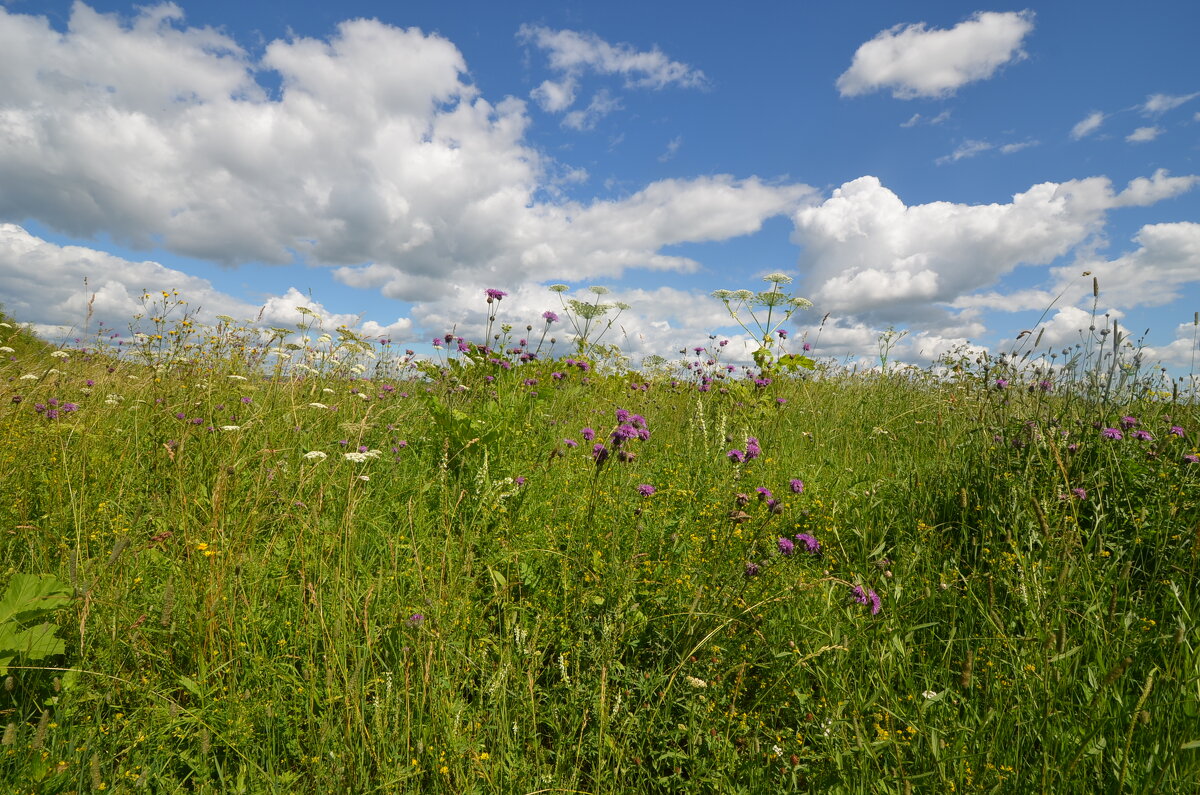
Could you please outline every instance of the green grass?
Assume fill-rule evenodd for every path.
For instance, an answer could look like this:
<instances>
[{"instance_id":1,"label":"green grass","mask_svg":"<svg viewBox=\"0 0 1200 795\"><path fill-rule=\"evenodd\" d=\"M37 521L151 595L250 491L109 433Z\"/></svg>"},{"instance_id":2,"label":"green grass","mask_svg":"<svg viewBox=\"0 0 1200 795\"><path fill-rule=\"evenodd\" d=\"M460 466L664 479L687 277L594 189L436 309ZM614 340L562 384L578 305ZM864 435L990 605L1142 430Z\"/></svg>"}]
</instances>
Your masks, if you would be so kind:
<instances>
[{"instance_id":1,"label":"green grass","mask_svg":"<svg viewBox=\"0 0 1200 795\"><path fill-rule=\"evenodd\" d=\"M997 362L959 362L957 371L777 378L765 387L719 379L704 393L680 376L577 367L551 360L512 367L420 367L406 356L388 370L348 333L294 351L225 324L209 330L150 311L157 333L119 350L92 340L60 358L6 326L0 339L15 351L0 358L0 588L16 573L53 575L75 595L53 615L65 651L42 659L14 658L0 694L0 781L5 792L898 792L1189 792L1200 775L1200 656L1197 651L1200 502L1200 418L1195 403L1136 382L1104 396L1060 379L1049 393L1010 366L1008 387L996 389ZM609 440L619 408L643 416L651 436L624 443L633 460L595 464L591 445ZM781 554L777 539L805 532L821 541L822 555ZM737 465L726 454L757 437L763 454ZM1119 441L1100 435L1125 415L1139 420ZM853 599L855 585L881 597L879 615ZM359 464L343 454L361 449L380 452ZM776 509L755 490L771 489Z\"/></svg>"}]
</instances>

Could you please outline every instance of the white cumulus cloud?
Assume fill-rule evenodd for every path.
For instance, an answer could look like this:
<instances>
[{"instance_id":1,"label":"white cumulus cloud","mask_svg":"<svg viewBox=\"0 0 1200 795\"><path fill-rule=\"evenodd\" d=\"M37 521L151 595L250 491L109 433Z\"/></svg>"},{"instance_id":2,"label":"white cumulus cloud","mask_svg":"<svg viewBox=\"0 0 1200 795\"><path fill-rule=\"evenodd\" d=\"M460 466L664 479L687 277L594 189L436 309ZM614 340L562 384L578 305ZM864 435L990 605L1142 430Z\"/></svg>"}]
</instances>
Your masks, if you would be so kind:
<instances>
[{"instance_id":1,"label":"white cumulus cloud","mask_svg":"<svg viewBox=\"0 0 1200 795\"><path fill-rule=\"evenodd\" d=\"M592 72L604 75L621 75L630 87L661 89L671 85L686 87L699 87L707 84L703 72L684 63L672 60L657 48L639 51L629 44L612 44L592 33L569 30L556 30L543 26L521 25L517 35L521 42L533 45L547 53L550 69L570 75Z\"/></svg>"},{"instance_id":2,"label":"white cumulus cloud","mask_svg":"<svg viewBox=\"0 0 1200 795\"><path fill-rule=\"evenodd\" d=\"M1101 125L1105 119L1105 114L1100 111L1092 111L1072 128L1070 137L1075 140L1079 140L1095 132Z\"/></svg>"},{"instance_id":3,"label":"white cumulus cloud","mask_svg":"<svg viewBox=\"0 0 1200 795\"><path fill-rule=\"evenodd\" d=\"M989 78L1002 66L1027 57L1020 45L1034 27L1032 11L1017 12L980 12L950 29L930 29L923 23L898 25L881 32L857 49L849 69L838 78L837 86L842 96L855 96L890 87L894 97L905 99L946 96L968 83Z\"/></svg>"},{"instance_id":4,"label":"white cumulus cloud","mask_svg":"<svg viewBox=\"0 0 1200 795\"><path fill-rule=\"evenodd\" d=\"M0 219L35 219L56 230L82 239L105 233L125 246L166 251L227 264L297 262L332 267L343 282L415 301L453 294L460 285L509 284L544 278L614 276L625 268L692 269L693 260L661 254L661 247L691 240L713 240L756 231L767 217L792 211L809 188L721 176L653 183L621 200L578 203L561 200L556 187L587 174L557 163L525 142L529 119L525 102L509 97L489 102L468 79L464 56L441 36L364 19L343 22L326 38L295 37L268 42L257 59L220 31L186 26L178 6L143 7L129 20L75 3L63 32L41 17L0 10ZM586 36L535 30L561 68L621 73L633 86L698 85L702 74L655 51L641 52ZM585 127L617 101L599 93L577 123ZM545 83L544 101L563 107L570 87L561 79L555 95ZM269 94L256 80L277 77L280 90Z\"/></svg>"},{"instance_id":5,"label":"white cumulus cloud","mask_svg":"<svg viewBox=\"0 0 1200 795\"><path fill-rule=\"evenodd\" d=\"M1127 136L1125 140L1130 143L1143 143L1152 141L1161 135L1163 130L1156 126L1144 126L1136 129Z\"/></svg>"}]
</instances>

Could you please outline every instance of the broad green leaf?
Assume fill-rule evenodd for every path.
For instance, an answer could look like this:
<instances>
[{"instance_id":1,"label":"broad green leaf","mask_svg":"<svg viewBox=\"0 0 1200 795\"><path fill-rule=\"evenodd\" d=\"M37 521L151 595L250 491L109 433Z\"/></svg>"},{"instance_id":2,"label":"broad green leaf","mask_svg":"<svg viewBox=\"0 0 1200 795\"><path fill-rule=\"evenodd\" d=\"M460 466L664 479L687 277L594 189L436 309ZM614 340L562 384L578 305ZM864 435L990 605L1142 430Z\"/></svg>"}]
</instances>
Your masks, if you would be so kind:
<instances>
[{"instance_id":1,"label":"broad green leaf","mask_svg":"<svg viewBox=\"0 0 1200 795\"><path fill-rule=\"evenodd\" d=\"M10 580L3 596L0 600L0 625L12 621L23 621L40 617L44 613L60 608L70 601L72 594L72 589L52 575L15 574Z\"/></svg>"},{"instance_id":2,"label":"broad green leaf","mask_svg":"<svg viewBox=\"0 0 1200 795\"><path fill-rule=\"evenodd\" d=\"M0 625L0 653L7 655L12 653L30 660L40 660L48 656L62 653L65 647L63 641L55 636L58 627L54 624L46 623L23 629L18 627L14 622Z\"/></svg>"}]
</instances>

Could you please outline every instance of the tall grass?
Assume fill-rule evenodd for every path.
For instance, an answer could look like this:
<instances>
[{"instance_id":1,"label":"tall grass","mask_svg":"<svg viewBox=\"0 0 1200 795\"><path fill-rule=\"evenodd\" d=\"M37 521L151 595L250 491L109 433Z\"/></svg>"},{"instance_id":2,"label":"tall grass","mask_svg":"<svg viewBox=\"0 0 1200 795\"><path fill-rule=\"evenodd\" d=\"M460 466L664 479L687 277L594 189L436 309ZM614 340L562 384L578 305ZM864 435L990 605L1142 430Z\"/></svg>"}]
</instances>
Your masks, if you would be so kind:
<instances>
[{"instance_id":1,"label":"tall grass","mask_svg":"<svg viewBox=\"0 0 1200 795\"><path fill-rule=\"evenodd\" d=\"M508 339L430 364L340 331L279 329L264 336L226 321L203 328L173 295L147 308L147 332L121 346L105 331L55 355L11 325L2 328L0 454L0 585L19 572L54 576L74 597L55 617L64 652L37 660L13 651L0 700L0 778L7 792L779 792L1189 792L1200 775L1200 657L1197 653L1200 475L1197 404L1139 376L1117 390L1093 376L1098 349L1071 369L965 358L931 370L721 379L715 342L688 370L628 371L589 357L528 357L533 346Z\"/></svg>"}]
</instances>

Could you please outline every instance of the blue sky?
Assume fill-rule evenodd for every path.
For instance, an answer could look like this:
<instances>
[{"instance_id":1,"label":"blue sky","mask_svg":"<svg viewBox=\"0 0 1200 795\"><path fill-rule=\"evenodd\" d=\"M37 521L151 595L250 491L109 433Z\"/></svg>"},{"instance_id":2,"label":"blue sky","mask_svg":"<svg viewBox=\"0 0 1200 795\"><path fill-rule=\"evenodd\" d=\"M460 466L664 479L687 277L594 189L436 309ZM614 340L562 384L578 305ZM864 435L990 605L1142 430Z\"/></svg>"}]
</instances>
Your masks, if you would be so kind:
<instances>
[{"instance_id":1,"label":"blue sky","mask_svg":"<svg viewBox=\"0 0 1200 795\"><path fill-rule=\"evenodd\" d=\"M505 289L501 318L522 325L559 306L548 284L604 285L628 305L617 341L635 357L671 353L718 333L741 342L712 290L759 287L766 273L784 272L815 306L790 324L824 355L873 357L878 335L889 326L908 330L897 357L920 364L966 342L998 352L1041 317L1047 343L1074 344L1093 311L1090 271L1100 278L1099 310L1147 337L1150 353L1178 373L1190 370L1200 286L1200 8L1190 1L970 7L951 2L745 3L735 11L715 3L206 3L136 5L0 1L0 299L11 313L51 335L82 328L87 302L108 325L124 328L143 290L177 289L206 315L226 314L277 326L298 322L296 306L413 347L453 327L468 335L483 330L483 288Z\"/></svg>"}]
</instances>

